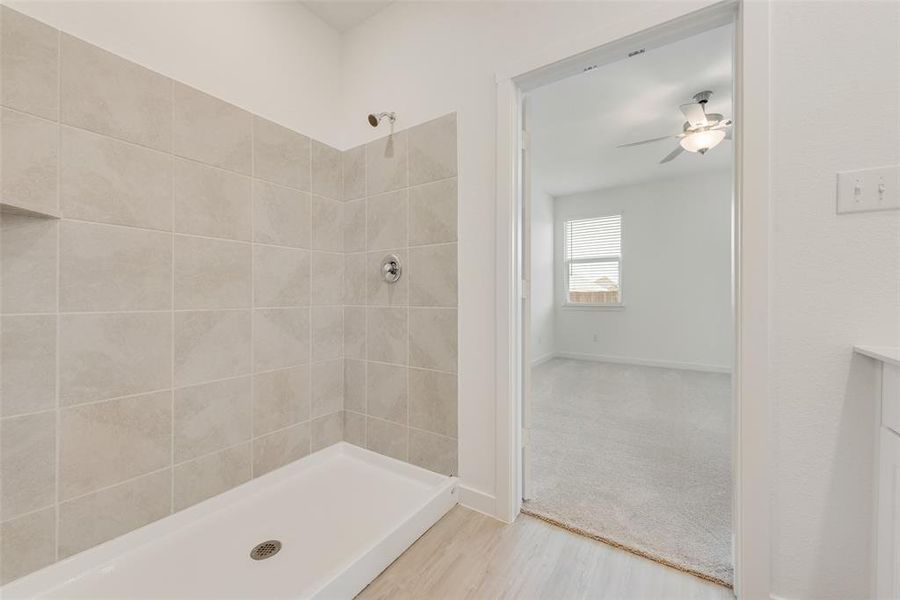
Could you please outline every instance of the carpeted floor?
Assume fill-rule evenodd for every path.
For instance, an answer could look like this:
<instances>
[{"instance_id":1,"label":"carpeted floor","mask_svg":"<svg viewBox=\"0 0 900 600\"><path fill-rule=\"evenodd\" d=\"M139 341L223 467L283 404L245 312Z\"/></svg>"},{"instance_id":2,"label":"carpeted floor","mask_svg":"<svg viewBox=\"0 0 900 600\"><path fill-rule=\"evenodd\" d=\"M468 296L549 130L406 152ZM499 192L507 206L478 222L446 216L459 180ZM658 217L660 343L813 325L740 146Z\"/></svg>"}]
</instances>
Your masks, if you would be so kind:
<instances>
[{"instance_id":1,"label":"carpeted floor","mask_svg":"<svg viewBox=\"0 0 900 600\"><path fill-rule=\"evenodd\" d=\"M525 503L524 511L730 586L733 578L731 551L731 454L730 375L563 359L554 359L532 369L531 458L532 498Z\"/></svg>"}]
</instances>

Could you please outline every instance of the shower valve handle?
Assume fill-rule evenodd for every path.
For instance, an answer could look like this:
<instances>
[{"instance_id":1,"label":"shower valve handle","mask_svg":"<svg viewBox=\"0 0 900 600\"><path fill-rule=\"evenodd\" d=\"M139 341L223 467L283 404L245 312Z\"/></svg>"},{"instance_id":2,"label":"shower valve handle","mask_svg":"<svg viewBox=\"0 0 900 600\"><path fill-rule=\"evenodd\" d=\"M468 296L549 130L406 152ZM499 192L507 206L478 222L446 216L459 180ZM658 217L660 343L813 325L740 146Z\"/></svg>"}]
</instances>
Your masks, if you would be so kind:
<instances>
[{"instance_id":1,"label":"shower valve handle","mask_svg":"<svg viewBox=\"0 0 900 600\"><path fill-rule=\"evenodd\" d=\"M402 266L399 257L393 254L391 254L384 257L381 264L382 270L382 275L387 283L394 283L399 280L402 273Z\"/></svg>"}]
</instances>

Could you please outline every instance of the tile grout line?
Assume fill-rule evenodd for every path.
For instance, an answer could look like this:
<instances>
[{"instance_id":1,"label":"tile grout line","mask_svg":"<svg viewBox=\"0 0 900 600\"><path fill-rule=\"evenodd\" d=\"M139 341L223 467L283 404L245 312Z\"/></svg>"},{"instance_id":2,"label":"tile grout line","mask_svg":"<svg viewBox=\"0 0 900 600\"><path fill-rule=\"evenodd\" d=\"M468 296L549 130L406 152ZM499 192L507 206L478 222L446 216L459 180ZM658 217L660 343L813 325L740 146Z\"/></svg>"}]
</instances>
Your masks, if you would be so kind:
<instances>
[{"instance_id":1,"label":"tile grout line","mask_svg":"<svg viewBox=\"0 0 900 600\"><path fill-rule=\"evenodd\" d=\"M251 373L247 372L243 374L198 382L180 386L160 388L117 396L79 402L67 405L60 405L58 410L62 411L99 404L136 398L143 396L160 394L171 390L178 391L252 377ZM5 421L51 413L58 409L55 405L48 408L31 412L21 413L0 417L0 421ZM277 368L259 371L255 374L260 375L290 370L309 365L308 361ZM318 364L333 361L338 359L328 359L314 362Z\"/></svg>"},{"instance_id":2,"label":"tile grout line","mask_svg":"<svg viewBox=\"0 0 900 600\"><path fill-rule=\"evenodd\" d=\"M188 459L175 462L172 468L179 467L202 460L214 455L223 453L248 444L252 444L252 439L248 438L239 442L232 444L210 451L199 454Z\"/></svg>"},{"instance_id":3,"label":"tile grout line","mask_svg":"<svg viewBox=\"0 0 900 600\"><path fill-rule=\"evenodd\" d=\"M418 366L407 363L396 363L384 361L364 359L351 358L348 360L366 361L375 364L396 367L407 367L411 370L423 371L447 375L457 375L457 372Z\"/></svg>"},{"instance_id":4,"label":"tile grout line","mask_svg":"<svg viewBox=\"0 0 900 600\"><path fill-rule=\"evenodd\" d=\"M344 305L346 301L347 259L346 203L344 199L344 176L343 153L339 153L340 159L340 190L339 194L341 213L340 225L341 237L341 245L343 257L343 264L341 292L341 328L340 351L341 363L340 380L341 386L340 441L344 441L345 433L345 409L347 391L346 386L346 355L344 342L346 335L346 309Z\"/></svg>"},{"instance_id":5,"label":"tile grout line","mask_svg":"<svg viewBox=\"0 0 900 600\"><path fill-rule=\"evenodd\" d=\"M255 383L256 377L254 327L256 304L256 291L254 267L256 246L255 241L256 234L255 225L256 195L253 183L256 173L256 119L250 116L250 167L251 175L250 198L250 228L249 237L251 241L250 274L251 305L250 314L249 345L250 363L249 367L250 373L250 461L249 468L251 481L256 475L255 470L255 412L256 406Z\"/></svg>"},{"instance_id":6,"label":"tile grout line","mask_svg":"<svg viewBox=\"0 0 900 600\"><path fill-rule=\"evenodd\" d=\"M174 148L172 138L168 149L163 149L112 134L94 130L62 120L58 110L56 119L51 119L16 107L0 104L1 109L51 124L57 125L60 129L64 128L84 133L96 137L159 154L165 155L173 159L188 162L218 171L248 179L252 178L277 187L318 196L324 198L321 194L314 194L311 189L306 189L278 181L256 176L249 173L225 167L193 157L178 153ZM279 125L292 133L312 140L313 138L293 129ZM255 113L236 107L251 118L258 117ZM170 79L173 86L173 105L172 109L174 126L174 84L181 83ZM218 98L212 96L216 100L234 106Z\"/></svg>"},{"instance_id":7,"label":"tile grout line","mask_svg":"<svg viewBox=\"0 0 900 600\"><path fill-rule=\"evenodd\" d=\"M432 435L449 440L458 441L458 437L450 436L445 434L432 431L420 427L408 426L408 429ZM375 416L370 416L369 418L394 425L402 425L402 423L381 417ZM362 414L355 411L348 411L357 414Z\"/></svg>"},{"instance_id":8,"label":"tile grout line","mask_svg":"<svg viewBox=\"0 0 900 600\"><path fill-rule=\"evenodd\" d=\"M29 112L22 108L13 106L0 102L0 109L23 116L32 118L48 124L59 125L60 123L58 106L57 109L57 114L53 119L36 113Z\"/></svg>"},{"instance_id":9,"label":"tile grout line","mask_svg":"<svg viewBox=\"0 0 900 600\"><path fill-rule=\"evenodd\" d=\"M114 315L147 314L190 313L235 312L247 312L255 308L250 306L240 307L196 308L178 309L150 309L128 310L82 311L62 311L58 313L53 311L29 313L23 313L11 312L0 315L4 317L40 317L60 315L67 316L91 316ZM304 303L296 305L272 306L257 306L256 309L272 311L293 310L310 307ZM311 307L318 308L336 306L328 304L315 304ZM377 308L391 308L388 306L372 305ZM454 308L452 307L430 307L434 308Z\"/></svg>"},{"instance_id":10,"label":"tile grout line","mask_svg":"<svg viewBox=\"0 0 900 600\"><path fill-rule=\"evenodd\" d=\"M61 440L60 377L60 353L61 321L60 313L61 261L60 243L61 235L59 223L55 225L56 233L56 280L55 347L55 431L54 440L55 444L54 485L54 562L59 561L60 535L60 486ZM57 109L57 166L56 170L57 182L57 213L61 216L62 212L61 203L62 129L60 125L62 108L61 91L62 67L61 51L62 41L62 32L58 29L56 33L57 45L57 87L56 91Z\"/></svg>"},{"instance_id":11,"label":"tile grout line","mask_svg":"<svg viewBox=\"0 0 900 600\"><path fill-rule=\"evenodd\" d=\"M307 352L308 374L306 382L307 389L308 419L308 430L306 454L311 453L313 432L312 419L312 397L313 389L312 380L314 373L312 366L312 337L313 333L312 312L312 295L313 283L312 279L313 263L312 251L314 226L313 219L313 206L314 200L311 192L309 203L310 211L307 242L311 250L307 277L308 279L309 301L307 309ZM308 165L308 178L310 193L313 189L313 148L311 138L309 142Z\"/></svg>"},{"instance_id":12,"label":"tile grout line","mask_svg":"<svg viewBox=\"0 0 900 600\"><path fill-rule=\"evenodd\" d=\"M410 413L410 388L409 384L410 380L410 342L411 338L410 331L410 307L412 288L411 281L407 280L407 287L406 315L407 325L407 348L406 365L404 369L406 378L406 433L407 443L406 460L410 463L411 434L410 421L409 417ZM409 136L407 133L406 140L406 182L407 186L405 190L406 214L406 235L404 252L406 256L407 261L411 263L410 248L409 244L410 234L410 211L409 192L410 188L409 151ZM408 279L412 272L411 265L408 265Z\"/></svg>"},{"instance_id":13,"label":"tile grout line","mask_svg":"<svg viewBox=\"0 0 900 600\"><path fill-rule=\"evenodd\" d=\"M174 148L171 139L169 149L162 149L134 140L95 130L65 121L61 117L61 112L58 107L56 117L52 119L5 103L0 103L0 108L25 116L113 141L154 152L169 155L175 159L191 162L223 172L247 178L251 177L250 173L232 169L179 153ZM327 146L327 144L297 130L277 122L189 85L173 78L143 67L148 70L169 80L173 86L180 85L218 101L248 115L251 119L258 118L269 122L294 134ZM313 194L322 198L330 198L311 190L298 187L279 181L253 176L263 182L295 191ZM423 187L448 181L457 178L458 174L424 182L406 185L410 189ZM429 122L425 121L394 133L399 134ZM333 146L328 146L341 153L357 148L342 149ZM138 64L112 53L118 58L132 64ZM398 190L380 192L372 197L398 191ZM356 147L363 147L380 139L379 138ZM355 201L362 197L340 201ZM57 29L57 34L64 33ZM59 47L58 54L62 51Z\"/></svg>"},{"instance_id":14,"label":"tile grout line","mask_svg":"<svg viewBox=\"0 0 900 600\"><path fill-rule=\"evenodd\" d=\"M0 216L0 275L2 275L3 269L2 234L2 216ZM0 347L0 390L2 390L4 385L2 363L2 347ZM2 317L0 317L0 344L2 344L3 330L4 330ZM0 477L0 498L3 498L3 493L4 477ZM0 439L0 466L2 463L2 439ZM2 290L0 290L0 315L2 315ZM3 409L2 397L0 397L0 415L2 415ZM2 540L0 540L0 562L2 562ZM2 27L2 9L0 9L0 27ZM2 421L0 421L0 438L2 438ZM0 525L0 533L2 533L2 525ZM54 487L54 500L56 491ZM3 282L0 282L1 287Z\"/></svg>"},{"instance_id":15,"label":"tile grout line","mask_svg":"<svg viewBox=\"0 0 900 600\"><path fill-rule=\"evenodd\" d=\"M346 306L353 308L368 308L391 309L401 309L408 306L413 309L420 310L453 310L458 308L454 305L423 305L411 304L413 305L401 304L349 304ZM188 309L183 312L191 311L214 310L241 310L239 309ZM313 304L314 307L331 306L329 305ZM272 309L289 308L291 307L268 307ZM148 312L155 312L153 311L145 311Z\"/></svg>"},{"instance_id":16,"label":"tile grout line","mask_svg":"<svg viewBox=\"0 0 900 600\"><path fill-rule=\"evenodd\" d=\"M69 217L61 217L50 220L63 221L87 225L133 230L149 233L158 233L211 241L230 243L249 246L254 245L272 248L320 253L324 254L341 255L340 251L321 249L285 244L278 244L266 242L261 242L251 239L242 239L231 237L208 235L177 230L173 227L168 229L155 228L129 224ZM254 179L252 181L262 181Z\"/></svg>"},{"instance_id":17,"label":"tile grout line","mask_svg":"<svg viewBox=\"0 0 900 600\"><path fill-rule=\"evenodd\" d=\"M167 465L162 467L110 484L64 499L60 499L59 505L70 503L98 493L104 492L123 485L132 483L139 479L159 474L172 469L172 465ZM114 537L117 537L125 534L120 534Z\"/></svg>"},{"instance_id":18,"label":"tile grout line","mask_svg":"<svg viewBox=\"0 0 900 600\"><path fill-rule=\"evenodd\" d=\"M58 409L55 404L47 408L30 412L0 417L0 422L6 422L16 420L16 419L32 417L49 414L54 412ZM55 392L54 397L55 399Z\"/></svg>"},{"instance_id":19,"label":"tile grout line","mask_svg":"<svg viewBox=\"0 0 900 600\"><path fill-rule=\"evenodd\" d=\"M371 196L373 198L378 198L378 197L396 193L405 190L409 190L446 182L454 179L458 177L458 175L452 175L450 176L414 184L410 183L408 176L406 186L401 186L395 189L380 192ZM406 131L413 128L416 126L414 126L402 131ZM407 150L408 148L408 139L407 141ZM408 155L407 157L407 165L408 163Z\"/></svg>"},{"instance_id":20,"label":"tile grout line","mask_svg":"<svg viewBox=\"0 0 900 600\"><path fill-rule=\"evenodd\" d=\"M253 373L248 372L237 375L198 382L179 386L159 388L127 394L73 403L66 405L60 405L59 409L63 411L80 407L135 398L142 396L160 394L171 390L178 391L251 377ZM52 407L46 409L2 417L0 420L8 420L48 413L57 409ZM309 363L296 363L272 369L262 370L256 374L265 374L289 370L307 365Z\"/></svg>"},{"instance_id":21,"label":"tile grout line","mask_svg":"<svg viewBox=\"0 0 900 600\"><path fill-rule=\"evenodd\" d=\"M58 504L54 499L51 503L17 514L14 516L3 519L2 523L4 524L37 514L45 511L52 510L56 513L58 510ZM53 546L56 546L55 542Z\"/></svg>"},{"instance_id":22,"label":"tile grout line","mask_svg":"<svg viewBox=\"0 0 900 600\"><path fill-rule=\"evenodd\" d=\"M171 378L170 385L172 389L171 395L170 442L170 463L171 467L170 482L170 514L175 513L175 440L176 430L175 375L175 346L176 342L175 319L176 300L175 294L176 251L174 230L175 226L176 180L174 156L174 151L169 158L171 162L171 190L170 205L172 217L171 252L171 288L170 338ZM175 106L175 85L173 80L170 84L171 113L169 149L174 150Z\"/></svg>"},{"instance_id":23,"label":"tile grout line","mask_svg":"<svg viewBox=\"0 0 900 600\"><path fill-rule=\"evenodd\" d=\"M365 412L364 425L364 447L369 450L369 422L368 418L369 410L368 365L369 350L370 346L368 336L368 294L365 283L366 279L365 268L367 261L364 259L363 280L363 288L367 306L364 310L364 320L365 346L364 355L367 359L363 365L363 407ZM368 144L363 144L363 195L364 225L362 234L363 240L363 248L368 248L369 202L369 198L368 179L369 175L368 166Z\"/></svg>"}]
</instances>

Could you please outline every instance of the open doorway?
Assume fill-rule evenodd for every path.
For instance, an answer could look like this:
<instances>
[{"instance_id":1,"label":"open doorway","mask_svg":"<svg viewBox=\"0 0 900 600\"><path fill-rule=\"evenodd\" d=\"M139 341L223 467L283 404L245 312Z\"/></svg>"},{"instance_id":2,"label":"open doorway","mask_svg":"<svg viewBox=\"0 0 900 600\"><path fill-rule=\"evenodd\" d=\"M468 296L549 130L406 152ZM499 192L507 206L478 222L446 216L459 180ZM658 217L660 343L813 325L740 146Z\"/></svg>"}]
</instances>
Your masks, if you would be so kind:
<instances>
[{"instance_id":1,"label":"open doorway","mask_svg":"<svg viewBox=\"0 0 900 600\"><path fill-rule=\"evenodd\" d=\"M600 65L584 64L580 72L529 91L523 98L527 136L524 269L531 286L525 305L526 349L524 408L524 511L705 578L729 585L733 582L732 536L734 285L734 150L731 138L734 38L730 23L649 49L635 48L627 57Z\"/></svg>"}]
</instances>

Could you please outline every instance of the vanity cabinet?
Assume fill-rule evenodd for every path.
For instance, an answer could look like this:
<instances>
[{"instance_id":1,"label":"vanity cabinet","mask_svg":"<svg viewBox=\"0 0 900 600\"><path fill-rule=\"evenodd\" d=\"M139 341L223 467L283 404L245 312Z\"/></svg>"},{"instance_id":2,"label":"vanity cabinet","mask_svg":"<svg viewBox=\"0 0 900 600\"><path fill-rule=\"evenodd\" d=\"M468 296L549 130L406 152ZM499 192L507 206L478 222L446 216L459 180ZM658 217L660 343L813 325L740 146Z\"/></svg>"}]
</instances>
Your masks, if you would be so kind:
<instances>
[{"instance_id":1,"label":"vanity cabinet","mask_svg":"<svg viewBox=\"0 0 900 600\"><path fill-rule=\"evenodd\" d=\"M880 451L878 489L878 505L876 521L876 599L900 599L900 434L883 426L880 431Z\"/></svg>"},{"instance_id":2,"label":"vanity cabinet","mask_svg":"<svg viewBox=\"0 0 900 600\"><path fill-rule=\"evenodd\" d=\"M857 347L856 351L881 362L881 374L880 423L878 435L875 529L875 571L874 575L875 597L879 600L900 599L900 348L883 348Z\"/></svg>"}]
</instances>

